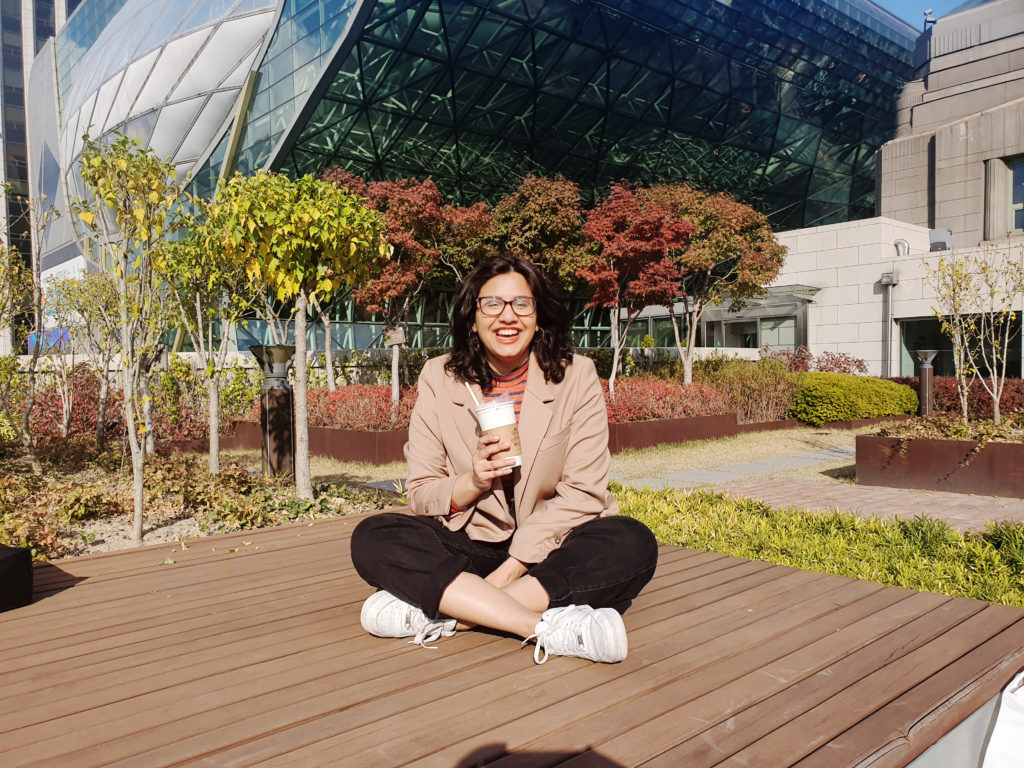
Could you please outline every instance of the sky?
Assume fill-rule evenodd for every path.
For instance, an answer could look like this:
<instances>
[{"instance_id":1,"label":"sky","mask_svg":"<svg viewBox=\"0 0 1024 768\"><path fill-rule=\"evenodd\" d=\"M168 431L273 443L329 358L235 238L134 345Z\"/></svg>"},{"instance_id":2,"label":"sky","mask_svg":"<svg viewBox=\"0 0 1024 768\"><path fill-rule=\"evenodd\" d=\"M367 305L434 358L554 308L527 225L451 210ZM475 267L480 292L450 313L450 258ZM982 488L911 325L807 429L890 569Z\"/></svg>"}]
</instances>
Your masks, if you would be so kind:
<instances>
[{"instance_id":1,"label":"sky","mask_svg":"<svg viewBox=\"0 0 1024 768\"><path fill-rule=\"evenodd\" d=\"M924 11L931 8L933 18L938 18L961 4L965 0L871 0L877 5L887 10L919 30L923 28Z\"/></svg>"}]
</instances>

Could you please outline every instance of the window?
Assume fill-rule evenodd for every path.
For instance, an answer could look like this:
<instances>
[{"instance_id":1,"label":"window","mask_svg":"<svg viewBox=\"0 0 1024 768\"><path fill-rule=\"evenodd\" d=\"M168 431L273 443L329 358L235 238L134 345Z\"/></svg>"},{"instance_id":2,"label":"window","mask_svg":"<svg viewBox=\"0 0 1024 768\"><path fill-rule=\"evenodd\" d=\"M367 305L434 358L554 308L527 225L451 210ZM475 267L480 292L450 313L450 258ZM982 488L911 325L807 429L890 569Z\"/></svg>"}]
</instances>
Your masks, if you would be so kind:
<instances>
[{"instance_id":1,"label":"window","mask_svg":"<svg viewBox=\"0 0 1024 768\"><path fill-rule=\"evenodd\" d=\"M1011 163L1011 197L1010 216L1011 228L1016 232L1024 231L1024 159L1019 159Z\"/></svg>"},{"instance_id":2,"label":"window","mask_svg":"<svg viewBox=\"0 0 1024 768\"><path fill-rule=\"evenodd\" d=\"M737 348L750 348L754 349L758 348L758 323L755 319L751 321L725 322L725 346Z\"/></svg>"},{"instance_id":3,"label":"window","mask_svg":"<svg viewBox=\"0 0 1024 768\"><path fill-rule=\"evenodd\" d=\"M793 350L797 347L796 340L797 325L796 317L791 316L787 317L781 317L761 318L760 323L760 340L759 347L768 347L771 351L784 349Z\"/></svg>"}]
</instances>

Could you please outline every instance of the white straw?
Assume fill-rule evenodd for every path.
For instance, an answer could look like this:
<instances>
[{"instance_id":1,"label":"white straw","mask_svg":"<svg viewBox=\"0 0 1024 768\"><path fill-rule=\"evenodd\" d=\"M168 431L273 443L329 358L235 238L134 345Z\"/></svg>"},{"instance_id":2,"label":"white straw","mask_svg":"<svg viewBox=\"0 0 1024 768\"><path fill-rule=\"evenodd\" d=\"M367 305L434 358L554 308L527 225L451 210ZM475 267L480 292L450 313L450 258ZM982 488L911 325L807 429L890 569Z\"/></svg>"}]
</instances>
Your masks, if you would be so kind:
<instances>
[{"instance_id":1,"label":"white straw","mask_svg":"<svg viewBox=\"0 0 1024 768\"><path fill-rule=\"evenodd\" d=\"M468 382L464 382L466 387L470 394L476 406L480 406L480 402L476 397Z\"/></svg>"}]
</instances>

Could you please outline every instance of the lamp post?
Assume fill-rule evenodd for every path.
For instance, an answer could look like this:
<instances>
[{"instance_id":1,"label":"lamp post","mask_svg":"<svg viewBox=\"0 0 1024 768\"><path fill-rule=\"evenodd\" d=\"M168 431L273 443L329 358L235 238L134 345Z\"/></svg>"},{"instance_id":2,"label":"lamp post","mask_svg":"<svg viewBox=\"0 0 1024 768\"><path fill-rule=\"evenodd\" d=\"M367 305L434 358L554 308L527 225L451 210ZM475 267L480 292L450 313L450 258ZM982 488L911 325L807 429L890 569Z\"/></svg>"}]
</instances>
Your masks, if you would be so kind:
<instances>
[{"instance_id":1,"label":"lamp post","mask_svg":"<svg viewBox=\"0 0 1024 768\"><path fill-rule=\"evenodd\" d=\"M293 392L287 377L295 351L294 345L270 345L266 346L251 346L250 350L259 363L264 376L260 394L260 410L262 469L264 475L286 475L294 477L294 425Z\"/></svg>"},{"instance_id":2,"label":"lamp post","mask_svg":"<svg viewBox=\"0 0 1024 768\"><path fill-rule=\"evenodd\" d=\"M920 361L919 378L919 415L923 417L929 417L932 412L933 388L933 370L932 361L937 354L939 350L917 350L915 354Z\"/></svg>"}]
</instances>

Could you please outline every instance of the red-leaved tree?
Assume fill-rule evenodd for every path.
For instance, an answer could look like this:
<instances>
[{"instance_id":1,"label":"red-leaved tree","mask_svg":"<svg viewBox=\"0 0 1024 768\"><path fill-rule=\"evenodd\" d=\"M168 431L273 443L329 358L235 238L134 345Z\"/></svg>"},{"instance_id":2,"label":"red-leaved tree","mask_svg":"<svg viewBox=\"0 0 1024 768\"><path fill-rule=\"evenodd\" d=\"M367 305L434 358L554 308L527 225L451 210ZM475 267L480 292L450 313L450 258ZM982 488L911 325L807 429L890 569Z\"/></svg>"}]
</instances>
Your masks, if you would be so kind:
<instances>
[{"instance_id":1,"label":"red-leaved tree","mask_svg":"<svg viewBox=\"0 0 1024 768\"><path fill-rule=\"evenodd\" d=\"M532 260L556 282L571 291L577 279L577 271L588 264L589 259L588 246L583 230L583 213L578 185L560 176L546 177L528 175L515 190L503 197L493 209L492 241L501 249Z\"/></svg>"},{"instance_id":2,"label":"red-leaved tree","mask_svg":"<svg viewBox=\"0 0 1024 768\"><path fill-rule=\"evenodd\" d=\"M587 265L577 269L577 275L588 282L593 290L588 306L599 306L611 309L611 344L613 351L612 369L609 379L609 394L614 399L614 384L629 327L645 307L653 305L670 305L681 289L682 273L668 254L685 248L694 229L690 222L675 215L670 207L662 203L646 200L626 184L614 184L607 199L587 214L584 230L587 238L600 246L598 252ZM625 325L620 328L623 311L625 315Z\"/></svg>"},{"instance_id":3,"label":"red-leaved tree","mask_svg":"<svg viewBox=\"0 0 1024 768\"><path fill-rule=\"evenodd\" d=\"M664 303L670 312L677 348L683 361L684 383L691 383L693 359L699 323L706 309L729 298L733 310L742 308L749 299L758 295L777 277L785 258L786 248L779 244L765 215L725 194L707 194L684 184L654 186L637 192L642 205L655 205L670 209L672 217L692 223L691 235L682 246L670 246L670 258L682 276L679 296L686 332L686 343L682 344L675 302Z\"/></svg>"},{"instance_id":4,"label":"red-leaved tree","mask_svg":"<svg viewBox=\"0 0 1024 768\"><path fill-rule=\"evenodd\" d=\"M322 178L332 181L365 198L365 205L383 213L387 240L392 247L389 256L383 260L373 277L352 291L352 295L358 305L383 317L388 329L388 342L392 348L392 403L396 408L399 402L399 362L410 313L417 297L446 277L459 281L483 254L485 236L489 230L490 218L486 204L480 203L467 207L445 205L437 185L432 180L402 179L369 183L342 168L332 168L322 173Z\"/></svg>"}]
</instances>

